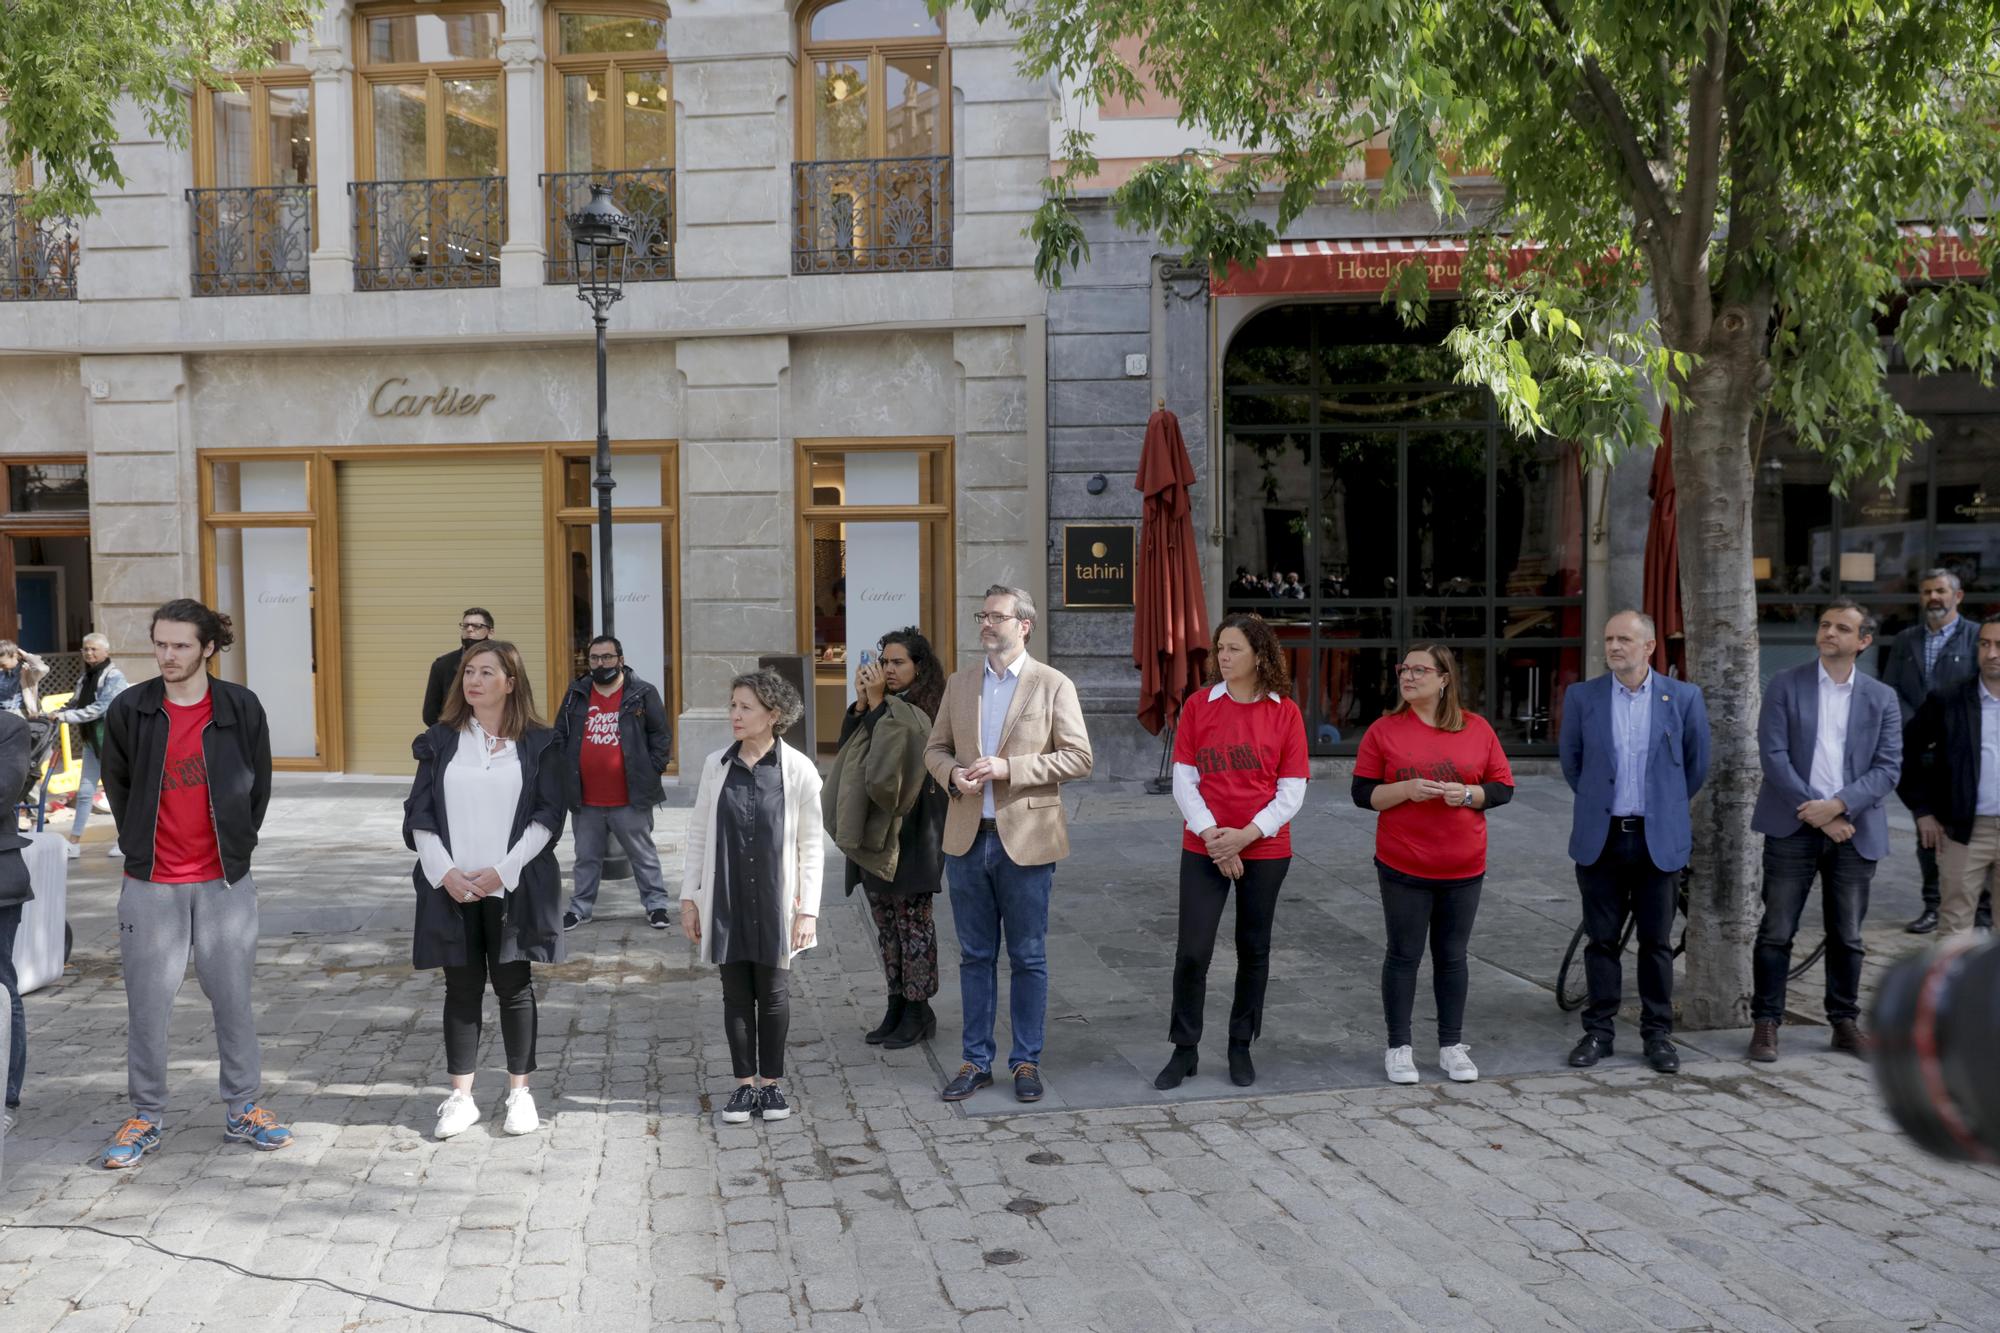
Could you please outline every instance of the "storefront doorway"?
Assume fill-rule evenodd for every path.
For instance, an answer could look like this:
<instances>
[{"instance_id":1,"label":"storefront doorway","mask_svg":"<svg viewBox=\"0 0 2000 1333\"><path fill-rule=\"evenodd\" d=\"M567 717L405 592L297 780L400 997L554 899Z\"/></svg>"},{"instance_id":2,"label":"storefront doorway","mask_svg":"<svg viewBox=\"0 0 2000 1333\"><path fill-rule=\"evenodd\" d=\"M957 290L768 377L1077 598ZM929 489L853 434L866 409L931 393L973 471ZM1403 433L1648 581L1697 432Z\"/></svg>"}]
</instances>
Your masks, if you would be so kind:
<instances>
[{"instance_id":1,"label":"storefront doorway","mask_svg":"<svg viewBox=\"0 0 2000 1333\"><path fill-rule=\"evenodd\" d=\"M1500 423L1488 394L1453 382L1454 360L1440 344L1442 324L1412 331L1379 307L1330 304L1277 306L1252 318L1232 342L1224 367L1227 513L1225 607L1263 614L1284 641L1314 752L1352 755L1366 726L1394 702L1392 667L1411 641L1441 640L1459 655L1466 706L1486 715L1512 753L1551 752L1556 740L1562 691L1582 675L1582 480L1577 449L1556 440L1519 440Z\"/></svg>"}]
</instances>

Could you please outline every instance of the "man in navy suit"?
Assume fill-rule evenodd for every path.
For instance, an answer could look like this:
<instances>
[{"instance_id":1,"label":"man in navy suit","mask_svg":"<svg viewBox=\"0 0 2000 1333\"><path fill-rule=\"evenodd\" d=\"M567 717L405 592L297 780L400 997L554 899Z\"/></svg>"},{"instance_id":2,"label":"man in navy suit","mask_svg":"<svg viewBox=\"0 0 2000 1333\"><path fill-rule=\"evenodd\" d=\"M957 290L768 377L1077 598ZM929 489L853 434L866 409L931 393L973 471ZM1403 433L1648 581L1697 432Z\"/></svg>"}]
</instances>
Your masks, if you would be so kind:
<instances>
[{"instance_id":1,"label":"man in navy suit","mask_svg":"<svg viewBox=\"0 0 2000 1333\"><path fill-rule=\"evenodd\" d=\"M1763 835L1764 911L1754 951L1753 1035L1747 1055L1751 1060L1775 1061L1792 945L1813 880L1821 880L1826 933L1825 1004L1834 1049L1864 1054L1857 997L1865 952L1861 935L1872 875L1889 847L1885 800L1900 778L1903 727L1895 690L1857 670L1857 657L1873 642L1877 619L1849 599L1828 604L1817 624L1818 661L1776 673L1764 695L1758 730L1763 779L1751 826Z\"/></svg>"},{"instance_id":2,"label":"man in navy suit","mask_svg":"<svg viewBox=\"0 0 2000 1333\"><path fill-rule=\"evenodd\" d=\"M1908 746L1911 721L1929 693L1946 689L1977 674L1976 627L1958 613L1964 595L1958 575L1947 569L1925 570L1918 582L1921 622L1899 632L1892 641L1882 671L1882 680L1897 692ZM1938 928L1940 900L1939 854L1920 839L1917 850L1924 908L1904 929L1910 934L1929 934ZM1990 896L1982 895L1978 925L1991 925Z\"/></svg>"},{"instance_id":3,"label":"man in navy suit","mask_svg":"<svg viewBox=\"0 0 2000 1333\"><path fill-rule=\"evenodd\" d=\"M1582 1014L1583 1035L1568 1057L1572 1066L1589 1067L1613 1051L1614 1021L1622 1000L1621 935L1628 914L1636 920L1639 943L1638 984L1642 1004L1641 1035L1647 1064L1660 1073L1677 1073L1680 1059L1670 1037L1672 1029L1672 931L1680 873L1691 853L1690 803L1705 779L1709 760L1709 727L1703 694L1696 686L1651 672L1657 631L1649 616L1626 610L1608 620L1603 637L1609 673L1571 686L1565 694L1560 734L1561 769L1576 796L1569 852L1575 862L1586 935L1585 971L1590 996Z\"/></svg>"}]
</instances>

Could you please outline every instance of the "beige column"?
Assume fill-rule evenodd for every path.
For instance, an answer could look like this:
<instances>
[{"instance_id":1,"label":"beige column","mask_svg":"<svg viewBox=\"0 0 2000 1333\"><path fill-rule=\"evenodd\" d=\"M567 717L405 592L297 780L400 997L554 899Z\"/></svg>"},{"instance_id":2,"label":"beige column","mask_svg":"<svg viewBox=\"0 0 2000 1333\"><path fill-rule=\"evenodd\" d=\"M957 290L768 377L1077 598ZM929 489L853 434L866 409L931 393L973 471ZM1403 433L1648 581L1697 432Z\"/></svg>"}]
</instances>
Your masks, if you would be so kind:
<instances>
[{"instance_id":1,"label":"beige column","mask_svg":"<svg viewBox=\"0 0 2000 1333\"><path fill-rule=\"evenodd\" d=\"M149 646L150 611L170 597L199 595L198 510L191 451L186 450L186 362L176 355L84 356L79 366L88 404L86 417L91 515L92 580L99 628L110 638L120 667L134 680L156 674Z\"/></svg>"},{"instance_id":2,"label":"beige column","mask_svg":"<svg viewBox=\"0 0 2000 1333\"><path fill-rule=\"evenodd\" d=\"M1044 619L1034 629L1029 648L1039 659L1048 660L1050 594L1048 588L1045 412L1030 398L1030 382L1042 383L1044 373L1042 320L1034 320L1035 347L1028 347L1028 328L1010 327L960 330L953 335L953 355L960 372L959 420L955 450L957 590L952 604L958 665L974 664L980 655L970 619L988 586L999 583L1026 588L1035 598Z\"/></svg>"},{"instance_id":3,"label":"beige column","mask_svg":"<svg viewBox=\"0 0 2000 1333\"><path fill-rule=\"evenodd\" d=\"M316 239L309 263L311 289L315 294L350 293L354 290L353 205L349 188L355 177L354 67L349 52L350 12L345 4L329 4L317 25L307 56L312 82L312 147L315 187Z\"/></svg>"},{"instance_id":4,"label":"beige column","mask_svg":"<svg viewBox=\"0 0 2000 1333\"><path fill-rule=\"evenodd\" d=\"M501 286L540 286L544 281L546 207L539 174L549 169L544 163L546 104L540 4L530 0L509 0L500 54L504 67L507 120L505 153L507 229L501 252Z\"/></svg>"}]
</instances>

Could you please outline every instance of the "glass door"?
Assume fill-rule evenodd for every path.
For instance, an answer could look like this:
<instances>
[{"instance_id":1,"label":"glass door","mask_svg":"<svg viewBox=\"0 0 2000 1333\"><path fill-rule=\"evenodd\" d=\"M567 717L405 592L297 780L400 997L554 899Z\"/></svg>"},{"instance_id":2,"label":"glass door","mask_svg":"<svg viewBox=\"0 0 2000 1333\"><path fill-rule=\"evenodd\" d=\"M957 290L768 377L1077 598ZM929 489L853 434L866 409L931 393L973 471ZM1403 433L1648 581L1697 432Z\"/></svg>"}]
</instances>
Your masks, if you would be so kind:
<instances>
[{"instance_id":1,"label":"glass door","mask_svg":"<svg viewBox=\"0 0 2000 1333\"><path fill-rule=\"evenodd\" d=\"M269 721L273 756L281 767L319 767L323 758L316 530L311 501L311 462L305 458L207 460L203 465L204 565L209 604L233 619L237 642L228 652L216 654L214 669L221 678L250 688L259 696Z\"/></svg>"}]
</instances>

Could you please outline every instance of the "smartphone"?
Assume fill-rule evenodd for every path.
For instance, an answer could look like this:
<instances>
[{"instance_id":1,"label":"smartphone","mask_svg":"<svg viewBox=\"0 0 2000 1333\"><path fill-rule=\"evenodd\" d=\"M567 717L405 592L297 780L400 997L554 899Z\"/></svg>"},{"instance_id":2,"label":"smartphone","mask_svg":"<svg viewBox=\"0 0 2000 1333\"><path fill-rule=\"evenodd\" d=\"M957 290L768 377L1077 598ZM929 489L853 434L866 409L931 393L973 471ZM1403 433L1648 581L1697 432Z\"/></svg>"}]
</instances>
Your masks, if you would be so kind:
<instances>
[{"instance_id":1,"label":"smartphone","mask_svg":"<svg viewBox=\"0 0 2000 1333\"><path fill-rule=\"evenodd\" d=\"M860 650L858 661L860 666L865 667L875 664L879 657L875 649L864 648Z\"/></svg>"}]
</instances>

